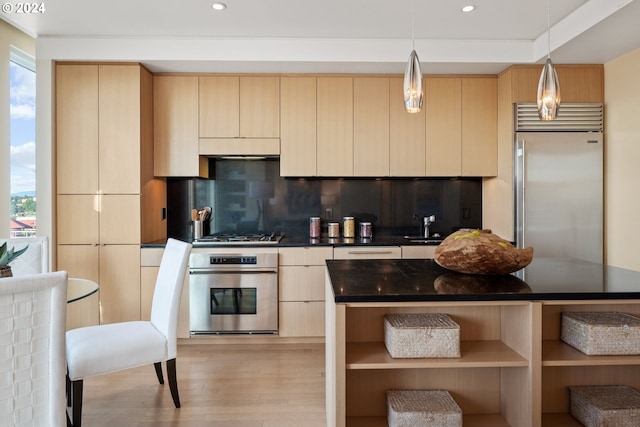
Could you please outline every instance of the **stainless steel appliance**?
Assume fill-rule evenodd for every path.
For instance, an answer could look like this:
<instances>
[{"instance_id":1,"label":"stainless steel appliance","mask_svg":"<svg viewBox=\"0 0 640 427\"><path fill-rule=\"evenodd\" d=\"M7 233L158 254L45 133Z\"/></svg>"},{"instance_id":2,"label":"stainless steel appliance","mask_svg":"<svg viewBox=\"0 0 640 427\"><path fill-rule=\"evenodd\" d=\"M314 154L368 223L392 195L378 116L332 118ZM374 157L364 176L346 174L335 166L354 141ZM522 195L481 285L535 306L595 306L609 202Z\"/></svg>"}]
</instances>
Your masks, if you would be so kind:
<instances>
[{"instance_id":1,"label":"stainless steel appliance","mask_svg":"<svg viewBox=\"0 0 640 427\"><path fill-rule=\"evenodd\" d=\"M278 255L276 251L252 253L248 248L240 253L232 251L224 254L214 253L191 253L189 262L190 331L192 335L207 334L276 334L278 330Z\"/></svg>"},{"instance_id":2,"label":"stainless steel appliance","mask_svg":"<svg viewBox=\"0 0 640 427\"><path fill-rule=\"evenodd\" d=\"M515 130L516 238L518 247L533 246L535 257L564 257L602 263L603 255L603 142L602 135L603 117L601 104L561 104L558 119L553 121L539 121L536 104L515 104Z\"/></svg>"},{"instance_id":3,"label":"stainless steel appliance","mask_svg":"<svg viewBox=\"0 0 640 427\"><path fill-rule=\"evenodd\" d=\"M220 233L201 237L194 240L193 243L195 246L225 244L240 244L273 245L278 244L284 236L284 233L278 234L274 232L270 234L256 233Z\"/></svg>"}]
</instances>

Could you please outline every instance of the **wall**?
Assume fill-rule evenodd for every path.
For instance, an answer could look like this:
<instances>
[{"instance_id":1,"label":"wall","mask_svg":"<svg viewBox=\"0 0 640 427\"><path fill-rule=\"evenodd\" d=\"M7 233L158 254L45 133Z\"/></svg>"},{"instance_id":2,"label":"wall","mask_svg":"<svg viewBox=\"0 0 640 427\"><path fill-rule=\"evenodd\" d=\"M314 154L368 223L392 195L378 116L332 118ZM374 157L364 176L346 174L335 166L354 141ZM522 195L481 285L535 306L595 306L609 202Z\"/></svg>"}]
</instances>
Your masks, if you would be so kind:
<instances>
[{"instance_id":1,"label":"wall","mask_svg":"<svg viewBox=\"0 0 640 427\"><path fill-rule=\"evenodd\" d=\"M2 20L0 20L0 63L5 65L0 66L0 82L5 82L0 85L0 236L8 236L10 231L9 221L10 217L9 213L10 187L10 136L9 79L9 70L10 46L13 46L32 56L35 56L35 40Z\"/></svg>"},{"instance_id":2,"label":"wall","mask_svg":"<svg viewBox=\"0 0 640 427\"><path fill-rule=\"evenodd\" d=\"M637 243L638 217L640 210L640 196L638 190L640 179L640 122L639 118L640 88L640 48L605 64L605 262L611 265L640 271L640 250Z\"/></svg>"}]
</instances>

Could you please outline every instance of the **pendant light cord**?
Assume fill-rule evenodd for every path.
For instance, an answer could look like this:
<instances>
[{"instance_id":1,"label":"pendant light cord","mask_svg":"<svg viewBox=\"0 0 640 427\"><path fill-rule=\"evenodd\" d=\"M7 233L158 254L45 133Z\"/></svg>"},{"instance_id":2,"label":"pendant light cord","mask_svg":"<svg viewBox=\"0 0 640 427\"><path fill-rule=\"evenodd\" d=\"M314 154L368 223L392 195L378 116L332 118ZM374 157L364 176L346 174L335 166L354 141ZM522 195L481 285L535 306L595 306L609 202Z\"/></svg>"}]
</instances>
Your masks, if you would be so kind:
<instances>
[{"instance_id":1,"label":"pendant light cord","mask_svg":"<svg viewBox=\"0 0 640 427\"><path fill-rule=\"evenodd\" d=\"M412 26L412 50L415 50L415 0L412 0L411 14Z\"/></svg>"},{"instance_id":2,"label":"pendant light cord","mask_svg":"<svg viewBox=\"0 0 640 427\"><path fill-rule=\"evenodd\" d=\"M547 14L548 32L548 57L546 58L550 59L550 45L551 47L550 40L550 0L547 0L547 6L548 6L547 10Z\"/></svg>"}]
</instances>

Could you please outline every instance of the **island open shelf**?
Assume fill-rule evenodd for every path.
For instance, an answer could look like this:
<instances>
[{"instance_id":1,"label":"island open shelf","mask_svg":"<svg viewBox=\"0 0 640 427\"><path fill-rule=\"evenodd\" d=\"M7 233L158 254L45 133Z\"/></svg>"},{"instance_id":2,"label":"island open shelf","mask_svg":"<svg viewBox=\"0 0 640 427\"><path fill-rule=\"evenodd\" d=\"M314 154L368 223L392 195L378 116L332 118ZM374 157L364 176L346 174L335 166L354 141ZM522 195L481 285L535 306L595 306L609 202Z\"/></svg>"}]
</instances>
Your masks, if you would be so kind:
<instances>
[{"instance_id":1,"label":"island open shelf","mask_svg":"<svg viewBox=\"0 0 640 427\"><path fill-rule=\"evenodd\" d=\"M624 384L640 390L640 355L588 356L560 340L562 312L617 311L640 316L640 273L581 261L552 259L542 260L524 273L528 292L523 292L521 283L510 292L511 282L500 279L500 292L492 293L484 277L478 290L469 287L469 276L461 280L467 292L443 294L437 290L437 280L442 270L430 260L387 260L327 261L326 290L326 329L327 423L329 427L387 426L386 391L393 389L440 389L448 391L463 411L463 427L577 427L581 425L570 415L568 387L572 385L601 385ZM460 326L460 358L405 359L391 358L384 342L384 315L393 313L444 313ZM448 283L456 279L447 272Z\"/></svg>"}]
</instances>

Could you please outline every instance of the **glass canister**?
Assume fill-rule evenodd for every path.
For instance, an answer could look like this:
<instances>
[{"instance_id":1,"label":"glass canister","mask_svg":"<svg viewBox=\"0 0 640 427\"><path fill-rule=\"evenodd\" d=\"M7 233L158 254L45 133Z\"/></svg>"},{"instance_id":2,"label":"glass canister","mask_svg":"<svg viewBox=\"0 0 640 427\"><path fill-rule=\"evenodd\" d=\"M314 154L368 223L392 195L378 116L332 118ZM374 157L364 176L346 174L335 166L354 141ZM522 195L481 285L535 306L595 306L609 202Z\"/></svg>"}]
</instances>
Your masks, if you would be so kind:
<instances>
[{"instance_id":1,"label":"glass canister","mask_svg":"<svg viewBox=\"0 0 640 427\"><path fill-rule=\"evenodd\" d=\"M361 222L359 223L360 229L360 237L363 238L372 238L372 226L371 222Z\"/></svg>"},{"instance_id":2,"label":"glass canister","mask_svg":"<svg viewBox=\"0 0 640 427\"><path fill-rule=\"evenodd\" d=\"M355 237L355 221L354 217L344 217L343 220L343 237L347 238L351 238Z\"/></svg>"},{"instance_id":3,"label":"glass canister","mask_svg":"<svg viewBox=\"0 0 640 427\"><path fill-rule=\"evenodd\" d=\"M310 229L309 227L310 233L310 237L313 238L319 238L321 233L321 222L320 217L311 217L310 220Z\"/></svg>"},{"instance_id":4,"label":"glass canister","mask_svg":"<svg viewBox=\"0 0 640 427\"><path fill-rule=\"evenodd\" d=\"M331 238L338 238L340 233L339 230L339 223L337 222L330 222L328 225L328 237Z\"/></svg>"}]
</instances>

